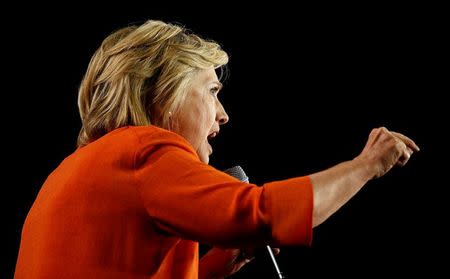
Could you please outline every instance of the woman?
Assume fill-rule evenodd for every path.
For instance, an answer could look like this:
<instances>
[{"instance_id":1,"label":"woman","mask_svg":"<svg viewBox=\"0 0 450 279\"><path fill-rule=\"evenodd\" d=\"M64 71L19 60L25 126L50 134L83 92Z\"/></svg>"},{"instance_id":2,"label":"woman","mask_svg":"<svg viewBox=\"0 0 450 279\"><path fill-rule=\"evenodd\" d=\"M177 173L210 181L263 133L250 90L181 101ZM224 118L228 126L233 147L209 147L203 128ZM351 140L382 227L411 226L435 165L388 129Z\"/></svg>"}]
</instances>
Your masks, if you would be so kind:
<instances>
[{"instance_id":1,"label":"woman","mask_svg":"<svg viewBox=\"0 0 450 279\"><path fill-rule=\"evenodd\" d=\"M371 179L382 176L396 164L405 165L413 151L419 150L415 143L404 135L379 128L372 131L365 147L356 158L312 175L268 183L261 187L242 182L207 165L213 148L207 141L219 133L220 126L228 121L228 117L217 96L222 86L215 71L228 63L228 56L217 44L186 32L183 28L158 21L149 21L142 25L124 28L107 37L93 56L79 90L79 107L83 126L78 137L78 149L64 160L46 180L25 221L16 269L15 278L212 278L229 276L250 260L243 252L262 245L310 245L313 228L323 222L348 200ZM216 247L199 260L198 242L206 243Z\"/></svg>"}]
</instances>

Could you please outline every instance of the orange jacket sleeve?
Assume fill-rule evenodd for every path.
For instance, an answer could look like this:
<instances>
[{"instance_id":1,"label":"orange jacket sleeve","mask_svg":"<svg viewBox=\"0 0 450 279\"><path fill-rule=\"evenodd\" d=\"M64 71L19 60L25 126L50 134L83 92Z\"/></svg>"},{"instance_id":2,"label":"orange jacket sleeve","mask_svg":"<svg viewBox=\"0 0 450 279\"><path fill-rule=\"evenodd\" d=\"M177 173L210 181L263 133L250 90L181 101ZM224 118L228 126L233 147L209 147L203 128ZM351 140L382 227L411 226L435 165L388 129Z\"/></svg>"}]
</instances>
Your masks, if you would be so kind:
<instances>
[{"instance_id":1,"label":"orange jacket sleeve","mask_svg":"<svg viewBox=\"0 0 450 279\"><path fill-rule=\"evenodd\" d=\"M269 244L274 246L310 244L312 236L312 220L313 198L312 187L309 177L301 177L275 182L267 183L260 187L242 182L199 161L194 151L185 143L179 141L175 144L154 145L141 146L135 156L135 172L136 186L146 209L153 221L161 230L174 235L221 247L259 246L263 244Z\"/></svg>"}]
</instances>

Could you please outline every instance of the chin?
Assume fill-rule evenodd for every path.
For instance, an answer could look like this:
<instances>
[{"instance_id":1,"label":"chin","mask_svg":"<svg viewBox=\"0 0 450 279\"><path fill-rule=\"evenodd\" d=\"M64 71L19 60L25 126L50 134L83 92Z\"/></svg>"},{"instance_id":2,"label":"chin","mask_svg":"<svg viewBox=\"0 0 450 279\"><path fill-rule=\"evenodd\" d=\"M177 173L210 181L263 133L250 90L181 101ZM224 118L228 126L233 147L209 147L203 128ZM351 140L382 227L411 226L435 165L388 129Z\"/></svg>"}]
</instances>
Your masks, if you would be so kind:
<instances>
[{"instance_id":1,"label":"chin","mask_svg":"<svg viewBox=\"0 0 450 279\"><path fill-rule=\"evenodd\" d=\"M206 163L204 164L209 164L209 156L207 152L198 152L198 156L201 162Z\"/></svg>"},{"instance_id":2,"label":"chin","mask_svg":"<svg viewBox=\"0 0 450 279\"><path fill-rule=\"evenodd\" d=\"M201 162L206 163L204 164L209 164L209 157L211 154L212 153L207 146L203 146L197 149L197 154Z\"/></svg>"},{"instance_id":3,"label":"chin","mask_svg":"<svg viewBox=\"0 0 450 279\"><path fill-rule=\"evenodd\" d=\"M201 162L206 163L204 164L209 164L209 156L199 156Z\"/></svg>"}]
</instances>

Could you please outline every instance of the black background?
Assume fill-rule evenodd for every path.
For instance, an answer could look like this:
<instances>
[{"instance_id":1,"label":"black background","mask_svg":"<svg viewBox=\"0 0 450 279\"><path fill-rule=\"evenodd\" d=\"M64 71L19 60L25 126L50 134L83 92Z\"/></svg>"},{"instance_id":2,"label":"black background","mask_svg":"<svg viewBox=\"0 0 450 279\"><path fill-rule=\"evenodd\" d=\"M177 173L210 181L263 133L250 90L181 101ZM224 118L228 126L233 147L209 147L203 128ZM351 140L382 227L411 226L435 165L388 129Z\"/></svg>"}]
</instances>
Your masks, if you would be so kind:
<instances>
[{"instance_id":1,"label":"black background","mask_svg":"<svg viewBox=\"0 0 450 279\"><path fill-rule=\"evenodd\" d=\"M222 101L230 117L230 121L215 141L211 164L221 170L237 164L241 165L254 184L313 173L354 157L361 151L372 128L382 126L404 133L416 141L423 151L415 155L406 167L394 170L383 178L372 181L325 223L314 229L313 247L283 247L278 259L281 269L291 278L310 278L328 275L356 278L378 276L423 274L429 277L446 271L448 242L444 240L447 212L444 191L449 182L440 178L445 166L445 142L447 110L444 100L448 92L448 58L446 40L448 33L441 7L406 6L352 6L319 4L314 7L277 5L260 5L247 8L223 3L216 6L212 3L199 7L173 5L169 8L127 3L96 8L80 3L76 5L31 6L26 4L10 11L3 10L14 18L3 23L3 65L7 73L3 78L3 132L6 180L2 188L4 209L5 254L1 267L7 278L12 276L17 256L21 227L28 211L43 181L62 159L73 151L80 126L76 103L77 89L91 56L104 37L116 29L132 23L142 23L148 18L183 24L202 37L217 40L230 55L230 75L221 94ZM273 267L263 251L257 259L232 278L276 278Z\"/></svg>"}]
</instances>

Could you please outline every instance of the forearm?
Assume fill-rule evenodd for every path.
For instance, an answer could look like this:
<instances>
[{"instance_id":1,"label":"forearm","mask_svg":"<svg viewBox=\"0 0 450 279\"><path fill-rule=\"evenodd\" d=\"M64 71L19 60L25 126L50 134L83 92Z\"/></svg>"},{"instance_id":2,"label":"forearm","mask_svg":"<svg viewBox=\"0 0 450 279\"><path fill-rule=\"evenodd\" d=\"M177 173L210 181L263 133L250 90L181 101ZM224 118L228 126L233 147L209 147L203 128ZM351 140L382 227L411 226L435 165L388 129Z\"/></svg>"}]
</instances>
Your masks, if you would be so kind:
<instances>
[{"instance_id":1,"label":"forearm","mask_svg":"<svg viewBox=\"0 0 450 279\"><path fill-rule=\"evenodd\" d=\"M363 187L373 176L373 175L365 163L359 160L354 160L341 163L326 170L310 175L313 186L314 205L313 212L313 227L319 225L334 213Z\"/></svg>"}]
</instances>

